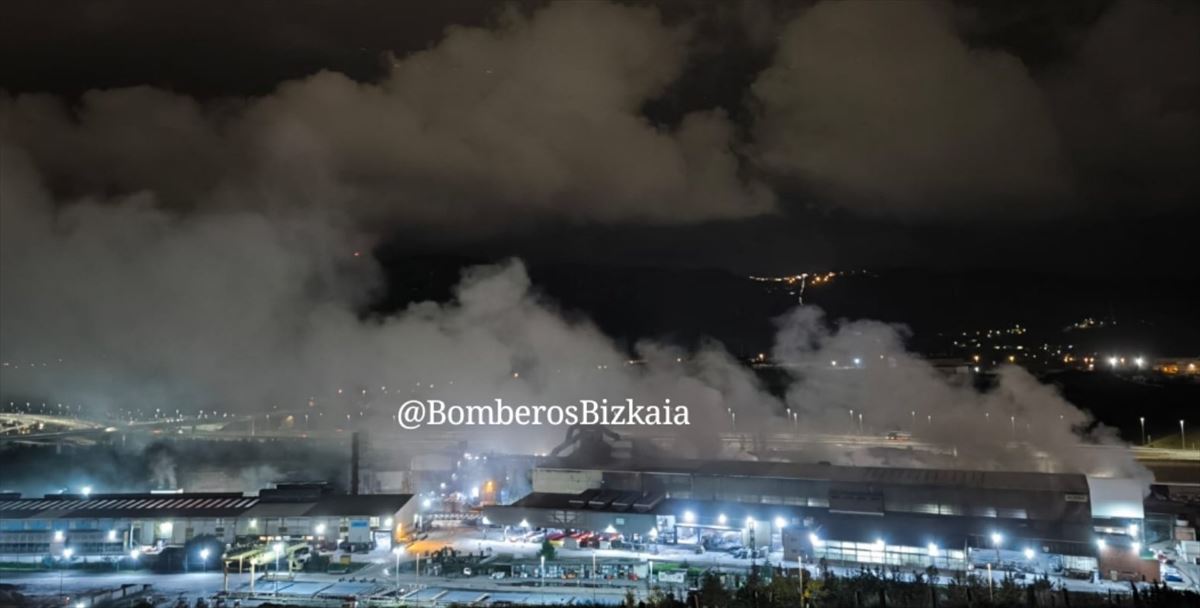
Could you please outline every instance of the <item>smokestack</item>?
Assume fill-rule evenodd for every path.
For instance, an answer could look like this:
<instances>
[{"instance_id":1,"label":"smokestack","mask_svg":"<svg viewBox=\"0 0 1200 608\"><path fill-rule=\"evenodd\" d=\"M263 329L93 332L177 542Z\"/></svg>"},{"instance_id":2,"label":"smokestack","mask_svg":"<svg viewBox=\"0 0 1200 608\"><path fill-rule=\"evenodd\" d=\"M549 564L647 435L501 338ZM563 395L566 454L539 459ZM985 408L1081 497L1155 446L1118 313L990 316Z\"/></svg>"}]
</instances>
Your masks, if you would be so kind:
<instances>
[{"instance_id":1,"label":"smokestack","mask_svg":"<svg viewBox=\"0 0 1200 608\"><path fill-rule=\"evenodd\" d=\"M360 455L360 433L356 431L352 433L351 458L351 468L350 495L359 495Z\"/></svg>"}]
</instances>

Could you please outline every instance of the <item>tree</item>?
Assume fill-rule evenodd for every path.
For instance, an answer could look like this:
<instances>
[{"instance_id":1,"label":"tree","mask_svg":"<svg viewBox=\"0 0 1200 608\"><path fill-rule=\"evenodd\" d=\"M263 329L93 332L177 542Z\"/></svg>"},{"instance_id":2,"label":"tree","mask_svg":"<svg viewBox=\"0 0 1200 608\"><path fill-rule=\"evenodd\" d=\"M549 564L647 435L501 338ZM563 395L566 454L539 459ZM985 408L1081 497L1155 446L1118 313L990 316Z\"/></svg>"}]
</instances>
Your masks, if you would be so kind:
<instances>
[{"instance_id":1,"label":"tree","mask_svg":"<svg viewBox=\"0 0 1200 608\"><path fill-rule=\"evenodd\" d=\"M624 597L623 604L624 608L636 608L638 604L638 601L635 593L633 588L627 589Z\"/></svg>"},{"instance_id":2,"label":"tree","mask_svg":"<svg viewBox=\"0 0 1200 608\"><path fill-rule=\"evenodd\" d=\"M729 605L731 600L731 596L722 583L719 577L715 574L711 572L706 572L701 579L698 594L700 599L700 603L703 608L721 608Z\"/></svg>"},{"instance_id":3,"label":"tree","mask_svg":"<svg viewBox=\"0 0 1200 608\"><path fill-rule=\"evenodd\" d=\"M552 542L548 540L544 540L538 555L544 557L547 561L555 559L556 555L556 549Z\"/></svg>"}]
</instances>

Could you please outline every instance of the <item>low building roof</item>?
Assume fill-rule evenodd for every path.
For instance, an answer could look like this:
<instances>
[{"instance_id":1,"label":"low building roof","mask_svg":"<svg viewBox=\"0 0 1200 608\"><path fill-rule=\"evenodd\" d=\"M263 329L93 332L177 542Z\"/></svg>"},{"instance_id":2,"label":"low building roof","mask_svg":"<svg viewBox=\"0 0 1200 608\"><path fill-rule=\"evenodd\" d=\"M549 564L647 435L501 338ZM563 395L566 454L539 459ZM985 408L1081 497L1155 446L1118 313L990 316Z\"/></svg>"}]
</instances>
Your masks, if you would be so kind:
<instances>
[{"instance_id":1,"label":"low building roof","mask_svg":"<svg viewBox=\"0 0 1200 608\"><path fill-rule=\"evenodd\" d=\"M614 461L600 465L574 466L562 461L552 461L537 467L543 469L580 470L597 470L601 471L790 479L796 479L836 483L958 487L980 489L1042 491L1088 494L1088 479L1082 474L1062 473L1016 472L910 468L841 466L815 463L797 463L766 461L727 461L667 459L654 462L627 460Z\"/></svg>"}]
</instances>

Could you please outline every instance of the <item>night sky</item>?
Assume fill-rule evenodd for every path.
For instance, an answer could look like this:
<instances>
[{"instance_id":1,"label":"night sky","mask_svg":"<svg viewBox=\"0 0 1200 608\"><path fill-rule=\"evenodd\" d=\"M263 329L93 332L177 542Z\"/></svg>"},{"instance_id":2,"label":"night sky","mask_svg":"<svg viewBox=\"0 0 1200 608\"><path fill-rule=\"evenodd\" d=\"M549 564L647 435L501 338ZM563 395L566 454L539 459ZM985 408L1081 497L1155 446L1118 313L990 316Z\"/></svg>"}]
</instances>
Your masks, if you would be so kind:
<instances>
[{"instance_id":1,"label":"night sky","mask_svg":"<svg viewBox=\"0 0 1200 608\"><path fill-rule=\"evenodd\" d=\"M682 2L645 3L339 2L85 1L8 2L0 12L0 98L6 142L24 150L58 200L151 192L163 207L185 213L214 208L325 207L372 239L403 251L602 263L726 268L744 273L894 267L1046 269L1077 274L1140 273L1195 278L1200 165L1200 11L1194 3L1145 1L894 3ZM313 182L279 177L300 168Z\"/></svg>"}]
</instances>

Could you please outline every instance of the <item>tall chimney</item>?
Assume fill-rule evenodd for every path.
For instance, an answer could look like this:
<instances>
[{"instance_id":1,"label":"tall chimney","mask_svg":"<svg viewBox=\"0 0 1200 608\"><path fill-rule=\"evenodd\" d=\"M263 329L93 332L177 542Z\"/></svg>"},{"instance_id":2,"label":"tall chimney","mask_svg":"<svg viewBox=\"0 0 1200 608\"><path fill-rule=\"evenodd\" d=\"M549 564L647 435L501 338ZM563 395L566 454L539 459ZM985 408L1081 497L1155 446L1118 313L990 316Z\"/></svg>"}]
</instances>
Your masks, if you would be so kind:
<instances>
[{"instance_id":1,"label":"tall chimney","mask_svg":"<svg viewBox=\"0 0 1200 608\"><path fill-rule=\"evenodd\" d=\"M360 435L358 431L352 432L351 448L352 452L351 457L351 464L350 495L359 495L360 458Z\"/></svg>"}]
</instances>

